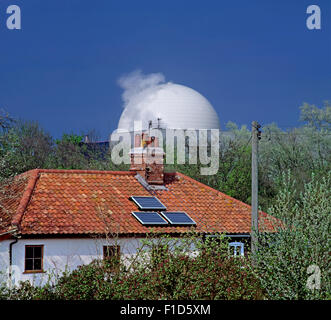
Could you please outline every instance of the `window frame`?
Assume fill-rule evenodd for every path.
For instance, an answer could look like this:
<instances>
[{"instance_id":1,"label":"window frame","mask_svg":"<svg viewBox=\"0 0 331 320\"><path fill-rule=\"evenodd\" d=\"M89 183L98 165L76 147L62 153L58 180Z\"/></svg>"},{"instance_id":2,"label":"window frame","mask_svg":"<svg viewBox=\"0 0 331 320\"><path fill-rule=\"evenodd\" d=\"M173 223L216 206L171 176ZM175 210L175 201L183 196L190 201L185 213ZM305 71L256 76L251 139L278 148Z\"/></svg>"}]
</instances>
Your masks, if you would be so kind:
<instances>
[{"instance_id":1,"label":"window frame","mask_svg":"<svg viewBox=\"0 0 331 320\"><path fill-rule=\"evenodd\" d=\"M43 267L44 257L44 245L25 245L25 249L24 266L24 273L44 273ZM40 247L41 249L41 258L40 256L41 264L41 269L29 270L25 269L27 268L27 248L31 248L32 247ZM34 258L30 258L28 259L33 259L31 260L35 261L33 260L37 258L32 257ZM38 257L37 259L39 259Z\"/></svg>"},{"instance_id":2,"label":"window frame","mask_svg":"<svg viewBox=\"0 0 331 320\"><path fill-rule=\"evenodd\" d=\"M245 253L244 243L239 241L231 241L233 242L229 242L229 249L230 253L232 248L233 250L233 251L230 255L235 257L240 256L238 257L242 257L246 254ZM240 247L240 252L239 254L235 254L238 247L239 249Z\"/></svg>"},{"instance_id":3,"label":"window frame","mask_svg":"<svg viewBox=\"0 0 331 320\"><path fill-rule=\"evenodd\" d=\"M118 260L118 262L120 262L121 250L121 249L120 245L103 245L103 260L106 261L111 258L111 256L107 256L105 255L107 248L112 248L116 249L113 251L117 253L113 256L116 256Z\"/></svg>"}]
</instances>

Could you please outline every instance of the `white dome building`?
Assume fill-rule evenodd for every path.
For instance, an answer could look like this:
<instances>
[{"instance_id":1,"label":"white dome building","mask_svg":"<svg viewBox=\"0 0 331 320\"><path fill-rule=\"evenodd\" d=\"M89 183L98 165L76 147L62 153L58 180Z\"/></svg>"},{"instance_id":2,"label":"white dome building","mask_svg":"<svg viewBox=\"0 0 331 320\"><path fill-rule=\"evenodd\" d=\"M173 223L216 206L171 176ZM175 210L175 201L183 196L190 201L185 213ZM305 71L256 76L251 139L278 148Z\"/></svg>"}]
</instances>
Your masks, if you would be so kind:
<instances>
[{"instance_id":1,"label":"white dome building","mask_svg":"<svg viewBox=\"0 0 331 320\"><path fill-rule=\"evenodd\" d=\"M144 90L131 99L129 103L124 110L120 118L117 131L133 131L134 125L134 121L142 121L142 130L148 129L150 121L152 121L152 128L189 129L220 129L220 122L217 113L206 98L196 91L188 87L182 85L171 83L166 83L155 87Z\"/></svg>"}]
</instances>

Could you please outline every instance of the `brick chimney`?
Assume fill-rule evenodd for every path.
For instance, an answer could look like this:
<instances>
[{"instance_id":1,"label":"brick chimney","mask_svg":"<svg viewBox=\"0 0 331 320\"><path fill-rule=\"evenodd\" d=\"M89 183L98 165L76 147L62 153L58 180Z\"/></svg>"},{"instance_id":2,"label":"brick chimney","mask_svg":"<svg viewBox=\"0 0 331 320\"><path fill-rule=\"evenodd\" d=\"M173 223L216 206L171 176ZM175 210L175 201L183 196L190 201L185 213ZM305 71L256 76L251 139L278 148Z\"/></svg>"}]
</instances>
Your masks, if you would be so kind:
<instances>
[{"instance_id":1,"label":"brick chimney","mask_svg":"<svg viewBox=\"0 0 331 320\"><path fill-rule=\"evenodd\" d=\"M131 151L131 166L130 170L135 171L143 177L149 184L162 185L164 184L164 166L163 162L164 158L164 154L163 149L159 147L159 143L157 138L153 136L149 137L145 132L141 134L136 134L134 141L134 147Z\"/></svg>"}]
</instances>

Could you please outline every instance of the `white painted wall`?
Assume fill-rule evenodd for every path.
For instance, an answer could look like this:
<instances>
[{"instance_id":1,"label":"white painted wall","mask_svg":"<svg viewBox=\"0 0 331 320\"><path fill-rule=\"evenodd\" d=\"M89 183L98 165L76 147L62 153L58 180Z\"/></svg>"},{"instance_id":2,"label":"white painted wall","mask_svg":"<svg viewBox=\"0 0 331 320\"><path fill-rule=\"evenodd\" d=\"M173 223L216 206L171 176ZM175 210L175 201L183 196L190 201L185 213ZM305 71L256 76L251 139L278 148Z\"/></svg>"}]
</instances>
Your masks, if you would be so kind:
<instances>
[{"instance_id":1,"label":"white painted wall","mask_svg":"<svg viewBox=\"0 0 331 320\"><path fill-rule=\"evenodd\" d=\"M87 264L95 259L103 259L103 245L119 245L121 250L121 259L128 261L137 253L137 249L141 246L141 239L126 238L124 239L109 240L107 239L20 239L12 247L13 257L12 280L16 285L20 281L30 280L34 285L40 285L46 282L50 276L59 275L65 270L72 271L80 265ZM25 249L25 245L44 245L44 250L43 269L46 273L24 274ZM1 280L7 281L9 268L9 245L13 240L0 241L0 272L2 273Z\"/></svg>"}]
</instances>

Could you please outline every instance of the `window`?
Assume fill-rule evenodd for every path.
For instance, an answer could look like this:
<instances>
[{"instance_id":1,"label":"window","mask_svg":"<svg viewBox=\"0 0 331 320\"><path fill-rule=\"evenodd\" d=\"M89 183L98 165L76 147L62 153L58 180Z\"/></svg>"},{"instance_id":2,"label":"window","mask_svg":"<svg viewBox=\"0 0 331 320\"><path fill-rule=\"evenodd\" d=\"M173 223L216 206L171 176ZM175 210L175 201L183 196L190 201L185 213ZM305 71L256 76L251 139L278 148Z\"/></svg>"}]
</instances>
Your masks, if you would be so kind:
<instances>
[{"instance_id":1,"label":"window","mask_svg":"<svg viewBox=\"0 0 331 320\"><path fill-rule=\"evenodd\" d=\"M25 247L25 272L43 272L43 245L28 245L26 246Z\"/></svg>"},{"instance_id":2,"label":"window","mask_svg":"<svg viewBox=\"0 0 331 320\"><path fill-rule=\"evenodd\" d=\"M230 253L232 249L234 251L232 251L234 256L244 256L244 243L240 242L231 242L229 243Z\"/></svg>"},{"instance_id":3,"label":"window","mask_svg":"<svg viewBox=\"0 0 331 320\"><path fill-rule=\"evenodd\" d=\"M104 246L103 249L103 259L115 262L116 260L117 264L120 260L120 246Z\"/></svg>"}]
</instances>

